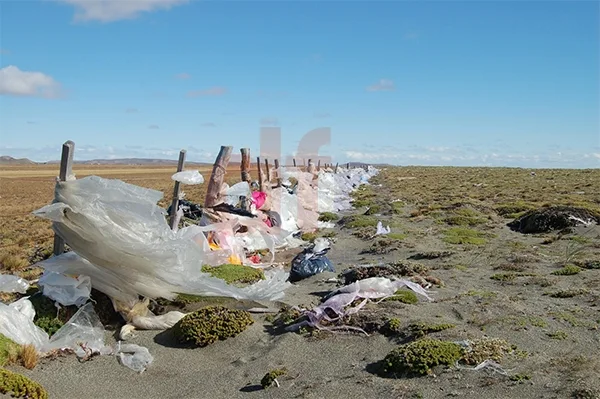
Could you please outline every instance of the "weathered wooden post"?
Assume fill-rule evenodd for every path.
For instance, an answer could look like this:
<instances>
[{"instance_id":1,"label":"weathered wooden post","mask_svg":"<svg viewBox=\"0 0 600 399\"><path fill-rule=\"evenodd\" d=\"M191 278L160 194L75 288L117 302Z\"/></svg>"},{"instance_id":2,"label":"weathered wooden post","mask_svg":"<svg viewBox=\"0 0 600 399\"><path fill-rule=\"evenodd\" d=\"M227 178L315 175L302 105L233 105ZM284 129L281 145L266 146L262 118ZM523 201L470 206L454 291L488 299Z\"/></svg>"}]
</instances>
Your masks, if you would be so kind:
<instances>
[{"instance_id":1,"label":"weathered wooden post","mask_svg":"<svg viewBox=\"0 0 600 399\"><path fill-rule=\"evenodd\" d=\"M336 163L336 165L334 169L334 173L336 173L337 175L339 164L340 163Z\"/></svg>"},{"instance_id":2,"label":"weathered wooden post","mask_svg":"<svg viewBox=\"0 0 600 399\"><path fill-rule=\"evenodd\" d=\"M263 175L261 165L261 161L260 157L257 157L257 169L259 186L261 189L262 191L263 181Z\"/></svg>"},{"instance_id":3,"label":"weathered wooden post","mask_svg":"<svg viewBox=\"0 0 600 399\"><path fill-rule=\"evenodd\" d=\"M72 169L75 143L69 139L63 144L62 148L60 168L58 180L59 182L63 182L67 181L72 174ZM54 238L53 254L56 256L60 255L64 252L65 248L65 244L64 240L55 233Z\"/></svg>"},{"instance_id":4,"label":"weathered wooden post","mask_svg":"<svg viewBox=\"0 0 600 399\"><path fill-rule=\"evenodd\" d=\"M297 167L296 163L296 159L294 157L293 160L293 166L296 167Z\"/></svg>"},{"instance_id":5,"label":"weathered wooden post","mask_svg":"<svg viewBox=\"0 0 600 399\"><path fill-rule=\"evenodd\" d=\"M319 158L317 166L317 171L320 171L321 167L321 161ZM310 164L310 161L309 162Z\"/></svg>"},{"instance_id":6,"label":"weathered wooden post","mask_svg":"<svg viewBox=\"0 0 600 399\"><path fill-rule=\"evenodd\" d=\"M246 182L251 183L250 168L250 149L248 148L242 148L240 149L241 153L241 180Z\"/></svg>"},{"instance_id":7,"label":"weathered wooden post","mask_svg":"<svg viewBox=\"0 0 600 399\"><path fill-rule=\"evenodd\" d=\"M171 206L170 227L173 231L177 226L178 222L177 213L179 205L180 186L180 182L176 181L174 186L173 197ZM185 163L186 154L186 150L182 149L180 152L178 161L177 172L183 171Z\"/></svg>"},{"instance_id":8,"label":"weathered wooden post","mask_svg":"<svg viewBox=\"0 0 600 399\"><path fill-rule=\"evenodd\" d=\"M230 160L232 150L233 146L221 146L220 151L215 161L207 189L207 192L205 200L205 207L213 207L218 203L222 186L226 172L227 166Z\"/></svg>"},{"instance_id":9,"label":"weathered wooden post","mask_svg":"<svg viewBox=\"0 0 600 399\"><path fill-rule=\"evenodd\" d=\"M265 159L266 173L266 178L267 182L271 183L270 169L268 159Z\"/></svg>"},{"instance_id":10,"label":"weathered wooden post","mask_svg":"<svg viewBox=\"0 0 600 399\"><path fill-rule=\"evenodd\" d=\"M347 169L350 169L350 164L348 161L347 165Z\"/></svg>"},{"instance_id":11,"label":"weathered wooden post","mask_svg":"<svg viewBox=\"0 0 600 399\"><path fill-rule=\"evenodd\" d=\"M277 183L276 187L281 187L282 183L281 172L279 168L280 168L279 160L275 158L274 162L275 168L277 175Z\"/></svg>"}]
</instances>

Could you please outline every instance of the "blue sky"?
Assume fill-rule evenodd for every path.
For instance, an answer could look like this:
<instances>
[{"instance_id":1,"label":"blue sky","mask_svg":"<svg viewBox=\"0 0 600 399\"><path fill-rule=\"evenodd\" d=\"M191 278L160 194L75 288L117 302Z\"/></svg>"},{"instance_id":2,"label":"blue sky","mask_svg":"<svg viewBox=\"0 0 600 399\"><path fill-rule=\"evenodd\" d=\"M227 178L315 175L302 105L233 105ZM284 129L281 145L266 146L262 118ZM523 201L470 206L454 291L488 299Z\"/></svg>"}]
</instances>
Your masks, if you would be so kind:
<instances>
[{"instance_id":1,"label":"blue sky","mask_svg":"<svg viewBox=\"0 0 600 399\"><path fill-rule=\"evenodd\" d=\"M282 156L297 153L299 141L311 130L319 128L330 130L330 143L314 150L339 162L358 161L419 165L487 165L537 167L600 167L600 5L595 1L277 1L97 0L0 1L0 154L42 161L59 158L60 146L67 138L76 141L76 159L136 157L177 158L178 149L187 147L189 160L212 161L221 144L252 148L253 155L275 156L261 137L262 127L280 127Z\"/></svg>"}]
</instances>

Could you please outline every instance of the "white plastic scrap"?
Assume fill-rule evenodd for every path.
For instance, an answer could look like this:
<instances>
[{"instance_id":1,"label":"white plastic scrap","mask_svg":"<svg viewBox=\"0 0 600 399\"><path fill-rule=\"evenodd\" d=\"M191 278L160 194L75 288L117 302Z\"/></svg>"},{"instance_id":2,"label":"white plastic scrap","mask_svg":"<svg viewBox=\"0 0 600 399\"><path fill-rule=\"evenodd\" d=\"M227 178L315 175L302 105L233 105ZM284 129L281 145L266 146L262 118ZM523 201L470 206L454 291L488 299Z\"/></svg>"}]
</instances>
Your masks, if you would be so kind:
<instances>
[{"instance_id":1,"label":"white plastic scrap","mask_svg":"<svg viewBox=\"0 0 600 399\"><path fill-rule=\"evenodd\" d=\"M172 180L177 181L184 184L191 185L196 185L204 183L204 177L200 174L198 170L190 170L178 172L172 175Z\"/></svg>"},{"instance_id":2,"label":"white plastic scrap","mask_svg":"<svg viewBox=\"0 0 600 399\"><path fill-rule=\"evenodd\" d=\"M201 271L199 266L222 251L211 251L203 231L218 229L215 225L206 227L189 226L175 232L170 229L165 217L165 211L156 204L164 196L161 192L140 187L117 180L108 180L93 175L75 181L58 183L55 191L58 201L33 213L37 216L52 220L55 232L67 242L73 251L44 261L37 265L45 269L65 274L84 275L91 277L92 286L112 298L125 302L136 301L139 295L149 298L173 299L179 293L225 296L241 299L260 300L277 300L283 297L285 289L291 286L284 271L269 274L265 280L245 288L238 288Z\"/></svg>"},{"instance_id":3,"label":"white plastic scrap","mask_svg":"<svg viewBox=\"0 0 600 399\"><path fill-rule=\"evenodd\" d=\"M38 351L48 342L49 338L48 334L43 330L34 324L35 311L27 296L7 305L0 302L0 333L11 340L20 345L32 344Z\"/></svg>"},{"instance_id":4,"label":"white plastic scrap","mask_svg":"<svg viewBox=\"0 0 600 399\"><path fill-rule=\"evenodd\" d=\"M153 356L149 352L147 348L134 344L122 344L119 341L116 346L115 354L117 355L121 364L139 373L145 371L149 364L153 362Z\"/></svg>"},{"instance_id":5,"label":"white plastic scrap","mask_svg":"<svg viewBox=\"0 0 600 399\"><path fill-rule=\"evenodd\" d=\"M376 235L383 235L391 233L389 232L391 231L389 226L385 227L383 227L383 225L381 221L379 221L377 225L377 228Z\"/></svg>"},{"instance_id":6,"label":"white plastic scrap","mask_svg":"<svg viewBox=\"0 0 600 399\"><path fill-rule=\"evenodd\" d=\"M146 330L165 330L172 327L183 318L187 314L177 311L172 311L165 314L156 316L155 315L139 316L134 316L130 322L122 327L120 331L120 339L125 340L131 338L135 329Z\"/></svg>"},{"instance_id":7,"label":"white plastic scrap","mask_svg":"<svg viewBox=\"0 0 600 399\"><path fill-rule=\"evenodd\" d=\"M323 320L330 321L335 321L346 315L350 315L358 312L370 300L379 299L381 300L394 295L397 290L403 287L407 287L428 300L431 300L427 292L419 285L413 282L406 280L393 280L381 277L375 277L364 279L345 286L331 293L332 296L320 305L304 313L308 316L308 321L303 321L287 327L288 330L294 331L303 326L307 325L321 329L339 329L343 328L357 330L369 335L361 329L346 326L330 328L321 326L320 323ZM346 308L358 298L363 298L362 302L354 307ZM327 308L332 311L337 315L332 318L326 312Z\"/></svg>"},{"instance_id":8,"label":"white plastic scrap","mask_svg":"<svg viewBox=\"0 0 600 399\"><path fill-rule=\"evenodd\" d=\"M92 287L90 277L81 275L76 278L50 271L45 271L39 280L38 284L42 289L43 295L64 306L68 306L75 305L79 307L86 303L90 296Z\"/></svg>"},{"instance_id":9,"label":"white plastic scrap","mask_svg":"<svg viewBox=\"0 0 600 399\"><path fill-rule=\"evenodd\" d=\"M14 293L18 293L25 294L30 285L27 281L23 279L18 276L12 275L8 275L0 274L0 292Z\"/></svg>"}]
</instances>

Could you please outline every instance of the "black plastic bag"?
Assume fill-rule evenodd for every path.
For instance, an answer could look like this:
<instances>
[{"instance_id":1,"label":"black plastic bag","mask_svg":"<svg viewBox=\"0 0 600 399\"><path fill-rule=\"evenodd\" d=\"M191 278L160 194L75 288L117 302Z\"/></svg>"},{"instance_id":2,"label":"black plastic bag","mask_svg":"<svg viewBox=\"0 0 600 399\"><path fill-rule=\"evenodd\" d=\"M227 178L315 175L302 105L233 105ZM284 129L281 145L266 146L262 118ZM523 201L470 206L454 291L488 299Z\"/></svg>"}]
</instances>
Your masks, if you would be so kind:
<instances>
[{"instance_id":1,"label":"black plastic bag","mask_svg":"<svg viewBox=\"0 0 600 399\"><path fill-rule=\"evenodd\" d=\"M332 264L326 255L330 248L328 246L327 248L315 251L315 244L297 255L292 261L292 266L288 280L291 282L296 282L301 280L326 271L335 272L335 270Z\"/></svg>"}]
</instances>

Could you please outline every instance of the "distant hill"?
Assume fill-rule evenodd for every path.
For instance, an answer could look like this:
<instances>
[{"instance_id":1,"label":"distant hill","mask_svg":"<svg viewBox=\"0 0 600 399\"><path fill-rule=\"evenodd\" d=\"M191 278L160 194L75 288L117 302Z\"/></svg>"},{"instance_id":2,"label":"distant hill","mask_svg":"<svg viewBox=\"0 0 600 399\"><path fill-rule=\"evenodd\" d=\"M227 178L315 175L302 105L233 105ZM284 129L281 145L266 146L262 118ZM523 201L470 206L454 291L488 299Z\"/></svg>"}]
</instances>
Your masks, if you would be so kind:
<instances>
[{"instance_id":1,"label":"distant hill","mask_svg":"<svg viewBox=\"0 0 600 399\"><path fill-rule=\"evenodd\" d=\"M134 158L124 158L122 159L98 159L83 161L79 161L75 160L73 164L80 165L130 165L149 166L153 165L160 166L164 166L177 165L179 161L171 159L156 159ZM197 165L202 166L213 165L208 163L186 162L186 165ZM45 163L47 164L57 164L61 162L58 160L51 161Z\"/></svg>"},{"instance_id":2,"label":"distant hill","mask_svg":"<svg viewBox=\"0 0 600 399\"><path fill-rule=\"evenodd\" d=\"M0 156L0 165L21 165L34 164L36 163L26 158L14 158L10 156Z\"/></svg>"}]
</instances>

